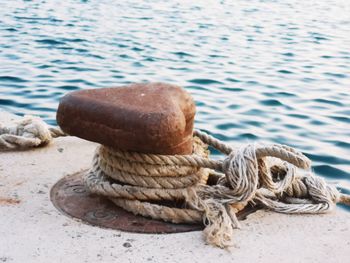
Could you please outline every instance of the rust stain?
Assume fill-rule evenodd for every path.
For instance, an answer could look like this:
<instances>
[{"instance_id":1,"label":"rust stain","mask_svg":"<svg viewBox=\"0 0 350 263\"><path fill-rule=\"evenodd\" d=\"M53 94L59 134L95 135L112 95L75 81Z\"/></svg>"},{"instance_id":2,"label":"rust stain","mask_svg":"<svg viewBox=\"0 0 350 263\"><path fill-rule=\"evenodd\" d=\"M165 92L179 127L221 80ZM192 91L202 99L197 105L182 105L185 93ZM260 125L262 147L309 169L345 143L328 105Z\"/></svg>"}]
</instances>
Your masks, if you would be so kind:
<instances>
[{"instance_id":1,"label":"rust stain","mask_svg":"<svg viewBox=\"0 0 350 263\"><path fill-rule=\"evenodd\" d=\"M10 198L6 198L0 197L0 205L15 205L20 203L21 201L17 199Z\"/></svg>"},{"instance_id":2,"label":"rust stain","mask_svg":"<svg viewBox=\"0 0 350 263\"><path fill-rule=\"evenodd\" d=\"M24 182L25 184L26 180L20 180L22 181L18 181L18 182L13 184L13 186L21 186Z\"/></svg>"}]
</instances>

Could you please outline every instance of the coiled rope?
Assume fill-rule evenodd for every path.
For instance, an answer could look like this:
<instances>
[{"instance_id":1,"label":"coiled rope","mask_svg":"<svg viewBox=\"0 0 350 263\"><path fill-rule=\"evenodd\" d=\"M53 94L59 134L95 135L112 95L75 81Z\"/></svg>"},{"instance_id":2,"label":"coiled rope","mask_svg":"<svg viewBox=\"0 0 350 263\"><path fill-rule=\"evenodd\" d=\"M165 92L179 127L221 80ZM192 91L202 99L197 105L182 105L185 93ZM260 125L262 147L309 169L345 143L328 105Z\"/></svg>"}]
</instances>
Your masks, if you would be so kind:
<instances>
[{"instance_id":1,"label":"coiled rope","mask_svg":"<svg viewBox=\"0 0 350 263\"><path fill-rule=\"evenodd\" d=\"M250 144L239 149L235 149L207 134L196 130L194 134L194 146L192 155L166 155L144 154L113 149L102 145L98 146L93 159L93 166L85 176L85 184L92 193L107 196L117 205L135 214L177 223L196 223L203 222L205 226L204 233L206 242L223 248L232 245L233 230L240 227L236 214L249 203L260 204L266 208L281 213L325 213L331 211L337 202L350 205L350 196L342 194L334 187L326 184L324 179L313 175L310 170L311 166L310 160L301 153L290 147L278 144L266 145ZM11 148L18 146L27 147L36 146L41 144L27 144L28 139L38 138L41 142L48 143L46 139L65 135L58 129L53 132L44 122L27 120L19 123L19 129L10 129L2 128L0 131L19 131L14 144L11 140L0 145ZM223 160L210 160L207 144L228 156ZM210 175L215 183L211 185L206 184ZM278 164L271 165L271 160L280 159ZM298 168L307 170L303 173L298 173ZM3 132L0 136L0 142L4 141Z\"/></svg>"}]
</instances>

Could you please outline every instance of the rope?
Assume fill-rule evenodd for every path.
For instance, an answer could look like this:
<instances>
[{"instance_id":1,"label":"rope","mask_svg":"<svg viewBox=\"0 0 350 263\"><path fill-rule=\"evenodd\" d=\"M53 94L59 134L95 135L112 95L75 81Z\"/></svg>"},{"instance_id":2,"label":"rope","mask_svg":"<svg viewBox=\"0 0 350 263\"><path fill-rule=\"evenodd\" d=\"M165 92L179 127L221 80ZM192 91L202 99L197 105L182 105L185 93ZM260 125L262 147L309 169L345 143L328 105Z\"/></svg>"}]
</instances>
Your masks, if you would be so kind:
<instances>
[{"instance_id":1,"label":"rope","mask_svg":"<svg viewBox=\"0 0 350 263\"><path fill-rule=\"evenodd\" d=\"M202 222L205 226L204 233L206 242L223 248L232 245L233 230L240 227L236 214L248 204L259 204L268 209L282 213L325 213L334 209L336 203L350 204L350 195L341 194L335 187L326 184L325 180L310 173L311 161L301 153L290 147L278 144L267 145L249 144L239 149L235 149L207 134L196 130L194 134L193 155L165 155L145 154L114 149L101 145L97 147L91 168L84 177L85 183L90 192L108 197L117 205L135 214L176 223L198 223ZM0 149L17 149L35 147L49 143L53 138L66 135L58 128L50 127L38 118L26 117L12 128L0 127ZM209 158L208 144L228 156L223 160L213 160ZM298 168L307 170L300 174Z\"/></svg>"},{"instance_id":2,"label":"rope","mask_svg":"<svg viewBox=\"0 0 350 263\"><path fill-rule=\"evenodd\" d=\"M92 168L85 176L85 182L88 189L93 193L109 197L114 203L135 214L139 214L157 219L161 219L175 223L197 223L202 221L202 215L196 210L188 208L182 209L151 203L148 201L173 201L180 203L185 199L189 188L194 188L199 184L206 184L210 170L194 166L181 166L171 161L171 156L168 160L167 156L142 154L119 151L101 145L97 149L94 156ZM195 138L193 150L195 155L203 159L208 158L208 152L205 145L200 140ZM155 164L158 157L160 164Z\"/></svg>"},{"instance_id":3,"label":"rope","mask_svg":"<svg viewBox=\"0 0 350 263\"><path fill-rule=\"evenodd\" d=\"M310 160L301 153L288 146L276 144L268 145L248 145L240 149L234 149L209 135L196 130L194 134L195 143L192 155L159 155L120 151L103 146L99 146L95 154L92 168L85 177L86 186L93 193L109 197L115 204L135 214L177 223L197 223L201 221L206 225L204 233L207 242L220 247L226 247L232 244L233 229L240 227L236 214L249 203L258 203L271 210L282 213L324 213L332 210L337 202L349 203L350 197L339 193L335 187L328 186L323 179L309 173L303 175L297 174L297 168L310 170L311 164ZM206 144L211 146L228 156L225 160L213 160L208 158ZM215 169L215 185L206 185L210 169ZM184 205L180 208L161 204L161 202L169 204L169 200ZM277 165L270 165L270 160L278 157L282 161Z\"/></svg>"},{"instance_id":4,"label":"rope","mask_svg":"<svg viewBox=\"0 0 350 263\"><path fill-rule=\"evenodd\" d=\"M17 125L10 127L5 127L0 124L0 150L5 150L26 149L40 146L48 144L54 138L62 136L66 136L61 129L55 127L51 127L47 125L44 121L37 117L29 116L25 116L22 120L17 123Z\"/></svg>"}]
</instances>

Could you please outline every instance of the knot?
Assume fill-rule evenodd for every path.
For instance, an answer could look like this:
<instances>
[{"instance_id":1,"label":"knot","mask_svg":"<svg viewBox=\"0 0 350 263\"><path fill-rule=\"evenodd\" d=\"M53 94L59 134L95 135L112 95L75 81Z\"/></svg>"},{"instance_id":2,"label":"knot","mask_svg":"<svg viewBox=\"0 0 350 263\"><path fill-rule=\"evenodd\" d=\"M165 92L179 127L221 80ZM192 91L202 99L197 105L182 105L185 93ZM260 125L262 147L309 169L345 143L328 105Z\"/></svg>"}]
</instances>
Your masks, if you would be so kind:
<instances>
[{"instance_id":1,"label":"knot","mask_svg":"<svg viewBox=\"0 0 350 263\"><path fill-rule=\"evenodd\" d=\"M51 141L52 137L47 124L41 119L36 117L30 116L25 116L25 118L19 122L17 128L16 126L17 131L16 135L22 136L26 138L36 138L40 140L40 144L45 144Z\"/></svg>"},{"instance_id":2,"label":"knot","mask_svg":"<svg viewBox=\"0 0 350 263\"><path fill-rule=\"evenodd\" d=\"M340 201L340 196L341 196L339 192L334 186L328 185L326 183L324 179L320 177L312 176L306 176L303 180L307 188L308 192L308 194L312 200L316 203L327 203L331 206L332 205L334 205Z\"/></svg>"},{"instance_id":3,"label":"knot","mask_svg":"<svg viewBox=\"0 0 350 263\"><path fill-rule=\"evenodd\" d=\"M294 182L296 175L296 167L305 169L310 167L310 161L306 156L287 146L275 144L271 145L264 145L248 144L248 145L237 150L232 150L222 163L221 171L226 175L218 180L218 184L226 186L230 189L231 194L229 200L242 203L247 203L253 199L259 188L264 188L276 195L280 195ZM278 180L275 179L272 171L275 168L266 164L270 157L278 158L284 162L277 167L284 173L282 178Z\"/></svg>"},{"instance_id":4,"label":"knot","mask_svg":"<svg viewBox=\"0 0 350 263\"><path fill-rule=\"evenodd\" d=\"M48 125L41 119L37 117L29 116L25 116L22 120L18 122L16 126L10 127L2 127L0 130L0 149L7 149L26 148L35 147L49 143L52 139L51 131ZM58 128L52 128L55 134L58 134Z\"/></svg>"},{"instance_id":5,"label":"knot","mask_svg":"<svg viewBox=\"0 0 350 263\"><path fill-rule=\"evenodd\" d=\"M317 177L310 173L303 176L294 174L292 179L287 185L286 183L283 192L276 194L271 194L271 190L267 188L263 188L259 189L254 199L270 210L283 213L296 213L300 214L311 213L325 213L330 211L334 208L336 203L344 201L348 196L341 195L337 189L333 186L328 185L323 178ZM293 173L295 173L294 169Z\"/></svg>"}]
</instances>

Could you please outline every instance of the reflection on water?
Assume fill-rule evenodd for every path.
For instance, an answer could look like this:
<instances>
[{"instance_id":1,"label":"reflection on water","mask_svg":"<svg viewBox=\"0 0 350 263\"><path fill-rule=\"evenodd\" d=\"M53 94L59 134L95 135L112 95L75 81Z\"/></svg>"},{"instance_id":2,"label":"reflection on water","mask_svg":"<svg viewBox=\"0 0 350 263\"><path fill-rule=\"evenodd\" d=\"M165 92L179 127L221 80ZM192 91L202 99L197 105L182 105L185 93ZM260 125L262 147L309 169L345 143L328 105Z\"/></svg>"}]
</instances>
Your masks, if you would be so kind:
<instances>
[{"instance_id":1,"label":"reflection on water","mask_svg":"<svg viewBox=\"0 0 350 263\"><path fill-rule=\"evenodd\" d=\"M314 162L314 169L317 174L338 183L344 192L350 193L350 1L291 1L257 1L168 1L91 1L46 1L35 2L2 0L0 12L0 108L14 113L39 115L51 124L55 124L55 113L59 99L65 93L73 90L123 85L131 82L162 81L182 85L192 93L197 103L198 112L196 122L197 127L208 131L220 139L239 145L252 141L274 142L292 145L306 153Z\"/></svg>"}]
</instances>

